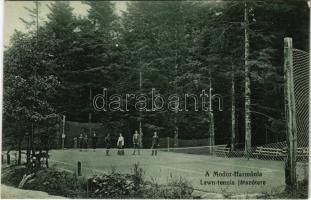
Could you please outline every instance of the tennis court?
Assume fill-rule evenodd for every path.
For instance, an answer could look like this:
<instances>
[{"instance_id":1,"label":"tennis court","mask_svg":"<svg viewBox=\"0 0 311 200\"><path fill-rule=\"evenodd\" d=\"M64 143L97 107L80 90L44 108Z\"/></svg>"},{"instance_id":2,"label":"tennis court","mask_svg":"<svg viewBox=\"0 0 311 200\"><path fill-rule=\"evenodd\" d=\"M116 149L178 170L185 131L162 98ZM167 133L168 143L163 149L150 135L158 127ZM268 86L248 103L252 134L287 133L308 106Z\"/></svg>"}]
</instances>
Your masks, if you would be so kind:
<instances>
[{"instance_id":1,"label":"tennis court","mask_svg":"<svg viewBox=\"0 0 311 200\"><path fill-rule=\"evenodd\" d=\"M203 191L237 193L247 193L270 192L283 189L285 185L284 176L284 163L280 161L264 160L252 159L248 160L244 158L231 158L171 152L159 151L157 157L151 155L151 150L141 150L141 155L132 155L133 149L125 149L125 155L121 156L117 155L116 149L111 149L110 156L105 156L106 149L97 149L94 153L91 149L81 151L77 149L68 149L66 150L53 150L51 153L50 164L61 169L76 172L77 168L77 162L81 160L82 166L82 175L88 177L97 174L108 172L114 169L122 173L131 173L134 164L138 162L145 171L145 175L146 179L157 181L159 183L164 183L171 179L177 179L181 177L186 178L195 188ZM249 181L256 180L249 185L239 185L239 180ZM248 174L248 176L236 176L235 172L244 173L251 173L259 175L257 176ZM218 172L218 176L214 176L215 172ZM298 175L304 172L298 171ZM232 172L231 176L227 174ZM266 181L264 185L262 181ZM206 175L208 171L209 176Z\"/></svg>"}]
</instances>

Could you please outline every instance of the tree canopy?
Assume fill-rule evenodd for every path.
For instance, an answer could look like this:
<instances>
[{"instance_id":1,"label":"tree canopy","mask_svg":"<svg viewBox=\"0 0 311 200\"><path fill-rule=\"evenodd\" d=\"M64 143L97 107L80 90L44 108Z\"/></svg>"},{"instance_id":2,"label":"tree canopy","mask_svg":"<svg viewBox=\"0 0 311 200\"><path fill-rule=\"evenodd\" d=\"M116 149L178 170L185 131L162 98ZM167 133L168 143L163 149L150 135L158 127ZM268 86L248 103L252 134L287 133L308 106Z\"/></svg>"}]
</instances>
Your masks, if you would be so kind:
<instances>
[{"instance_id":1,"label":"tree canopy","mask_svg":"<svg viewBox=\"0 0 311 200\"><path fill-rule=\"evenodd\" d=\"M4 138L11 138L15 130L24 131L15 124L22 123L38 123L51 113L64 113L69 121L102 123L107 132L114 134L123 132L127 138L138 128L141 120L143 132L151 136L153 130L158 130L161 137L173 136L174 130L178 127L179 137L184 139L207 138L210 133L209 126L212 117L207 112L191 110L154 112L131 110L130 111L96 112L89 99L102 92L105 87L110 94L150 94L147 101L150 102L152 89L165 97L174 94L198 94L202 91L212 89L214 94L223 96L223 111L218 111L216 99L213 103L215 138L217 144L230 143L232 128L232 101L235 108L235 117L236 143L244 143L245 127L244 120L245 86L244 59L245 37L244 4L234 1L135 1L127 3L127 10L120 15L116 13L114 3L107 1L88 1L84 3L89 7L87 16L74 16L70 2L50 2L47 20L36 19L39 10L28 8L34 21L24 23L29 26L38 26L25 33L16 31L11 39L10 45L4 54ZM250 77L250 108L252 124L252 136L254 145L283 141L284 137L283 62L283 37L292 37L296 47L304 50L308 50L308 8L306 3L297 1L279 2L252 1L249 5L248 13L249 27L249 60L248 64ZM183 106L187 103L181 98L179 105ZM134 108L135 102L130 100L129 107ZM193 108L195 102L190 100L188 104ZM232 81L234 81L235 89L232 93ZM268 138L262 135L268 130Z\"/></svg>"}]
</instances>

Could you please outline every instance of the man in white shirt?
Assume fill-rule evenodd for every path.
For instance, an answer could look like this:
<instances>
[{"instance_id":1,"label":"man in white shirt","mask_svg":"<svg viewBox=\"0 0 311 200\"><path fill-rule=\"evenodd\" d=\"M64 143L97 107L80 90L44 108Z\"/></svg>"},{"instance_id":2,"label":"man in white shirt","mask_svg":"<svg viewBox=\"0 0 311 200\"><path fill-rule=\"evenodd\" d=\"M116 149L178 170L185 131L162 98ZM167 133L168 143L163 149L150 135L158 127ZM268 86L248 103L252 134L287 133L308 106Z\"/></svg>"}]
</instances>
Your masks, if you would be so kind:
<instances>
[{"instance_id":1,"label":"man in white shirt","mask_svg":"<svg viewBox=\"0 0 311 200\"><path fill-rule=\"evenodd\" d=\"M133 154L134 156L136 152L136 148L138 151L138 155L140 155L139 144L139 137L140 137L137 130L136 129L132 139L134 151L133 150Z\"/></svg>"},{"instance_id":2,"label":"man in white shirt","mask_svg":"<svg viewBox=\"0 0 311 200\"><path fill-rule=\"evenodd\" d=\"M124 155L124 149L123 151L124 143L124 136L123 138L122 134L121 132L118 138L117 144L118 150L118 155Z\"/></svg>"}]
</instances>

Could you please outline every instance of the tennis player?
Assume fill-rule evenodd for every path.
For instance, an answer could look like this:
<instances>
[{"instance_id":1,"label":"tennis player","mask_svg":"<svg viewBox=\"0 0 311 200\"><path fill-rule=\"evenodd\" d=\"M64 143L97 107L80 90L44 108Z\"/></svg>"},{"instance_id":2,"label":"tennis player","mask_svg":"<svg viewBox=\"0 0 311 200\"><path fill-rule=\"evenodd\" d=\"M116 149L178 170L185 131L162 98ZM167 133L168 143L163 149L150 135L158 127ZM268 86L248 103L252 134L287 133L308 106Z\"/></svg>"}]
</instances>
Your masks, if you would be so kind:
<instances>
[{"instance_id":1,"label":"tennis player","mask_svg":"<svg viewBox=\"0 0 311 200\"><path fill-rule=\"evenodd\" d=\"M138 152L138 155L140 155L139 144L139 139L140 135L139 135L137 130L136 129L132 139L134 151L133 150L133 155L135 155L137 149Z\"/></svg>"},{"instance_id":2,"label":"tennis player","mask_svg":"<svg viewBox=\"0 0 311 200\"><path fill-rule=\"evenodd\" d=\"M82 131L79 136L79 143L80 151L82 151L83 147L83 136Z\"/></svg>"},{"instance_id":3,"label":"tennis player","mask_svg":"<svg viewBox=\"0 0 311 200\"><path fill-rule=\"evenodd\" d=\"M105 140L106 148L106 156L109 156L109 152L111 144L111 140L110 133L108 133L104 140Z\"/></svg>"},{"instance_id":4,"label":"tennis player","mask_svg":"<svg viewBox=\"0 0 311 200\"><path fill-rule=\"evenodd\" d=\"M88 136L86 132L84 135L84 137L83 142L84 140L84 146L86 152L88 148Z\"/></svg>"},{"instance_id":5,"label":"tennis player","mask_svg":"<svg viewBox=\"0 0 311 200\"><path fill-rule=\"evenodd\" d=\"M92 138L92 143L93 151L95 152L97 144L97 142L98 138L96 133L97 132L93 131Z\"/></svg>"},{"instance_id":6,"label":"tennis player","mask_svg":"<svg viewBox=\"0 0 311 200\"><path fill-rule=\"evenodd\" d=\"M159 145L159 136L158 138L157 133L155 130L154 135L152 139L152 148L151 146L152 152L152 157L153 155L157 156L157 149Z\"/></svg>"},{"instance_id":7,"label":"tennis player","mask_svg":"<svg viewBox=\"0 0 311 200\"><path fill-rule=\"evenodd\" d=\"M118 138L117 144L118 148L118 155L124 155L124 148L123 150L124 144L124 136L123 138L122 134L121 132Z\"/></svg>"}]
</instances>

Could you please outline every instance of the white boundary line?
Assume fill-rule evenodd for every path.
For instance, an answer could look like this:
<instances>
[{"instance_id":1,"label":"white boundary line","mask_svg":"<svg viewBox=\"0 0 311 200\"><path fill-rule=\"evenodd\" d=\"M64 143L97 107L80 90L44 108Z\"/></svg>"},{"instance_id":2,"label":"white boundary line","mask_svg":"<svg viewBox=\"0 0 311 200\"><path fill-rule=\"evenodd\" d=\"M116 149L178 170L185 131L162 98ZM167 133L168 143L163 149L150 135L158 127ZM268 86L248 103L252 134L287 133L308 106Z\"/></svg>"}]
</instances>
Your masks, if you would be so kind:
<instances>
[{"instance_id":1,"label":"white boundary line","mask_svg":"<svg viewBox=\"0 0 311 200\"><path fill-rule=\"evenodd\" d=\"M270 173L277 172L281 172L281 170L266 168L254 167L238 165L231 164L227 164L216 162L208 162L208 164L216 165L221 166L227 166L232 167L245 168L254 170L258 170L263 173ZM205 173L206 172L201 172L189 169L186 169L178 167L171 167L159 164L160 167L163 168L179 171L191 173L200 175L204 175ZM106 171L105 171L90 167L83 167L83 168L98 172L102 173L106 173ZM50 161L67 165L76 166L73 164L61 161L53 160L55 159L50 159ZM218 170L213 170L216 171ZM237 168L236 170L238 170ZM233 170L234 172L234 169Z\"/></svg>"},{"instance_id":2,"label":"white boundary line","mask_svg":"<svg viewBox=\"0 0 311 200\"><path fill-rule=\"evenodd\" d=\"M57 163L61 163L65 165L70 165L76 167L76 165L74 164L61 161L58 161L53 159L49 159L49 161L56 162ZM103 173L108 173L105 171L94 168L83 166L83 168L98 172ZM57 167L57 168L62 169L64 168ZM73 170L68 170L71 171Z\"/></svg>"},{"instance_id":3,"label":"white boundary line","mask_svg":"<svg viewBox=\"0 0 311 200\"><path fill-rule=\"evenodd\" d=\"M255 167L240 165L229 164L219 163L214 162L210 162L208 163L212 163L216 165L226 166L237 167L244 168L255 169L260 170L264 170L264 172L268 172L270 173L280 171L282 170L273 169L269 168Z\"/></svg>"}]
</instances>

